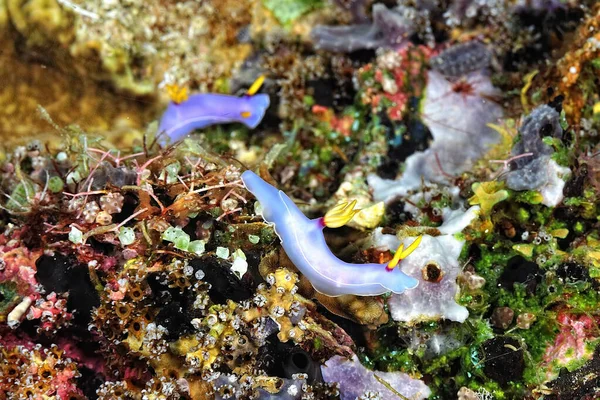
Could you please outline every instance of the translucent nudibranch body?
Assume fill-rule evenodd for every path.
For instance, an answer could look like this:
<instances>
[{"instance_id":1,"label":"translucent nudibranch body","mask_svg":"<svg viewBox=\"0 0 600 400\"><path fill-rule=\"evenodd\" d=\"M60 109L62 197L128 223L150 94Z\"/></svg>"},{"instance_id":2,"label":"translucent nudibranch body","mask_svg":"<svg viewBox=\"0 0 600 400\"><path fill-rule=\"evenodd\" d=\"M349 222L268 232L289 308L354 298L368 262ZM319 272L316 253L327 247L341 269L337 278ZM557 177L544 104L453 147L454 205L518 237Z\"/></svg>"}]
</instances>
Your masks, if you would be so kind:
<instances>
[{"instance_id":1,"label":"translucent nudibranch body","mask_svg":"<svg viewBox=\"0 0 600 400\"><path fill-rule=\"evenodd\" d=\"M165 144L168 137L173 142L179 141L194 130L217 124L225 124L235 122L240 122L251 128L255 128L261 121L270 103L268 94L245 95L241 97L227 95L206 93L193 95L181 103L171 101L161 119L158 131L161 136L161 144Z\"/></svg>"},{"instance_id":2,"label":"translucent nudibranch body","mask_svg":"<svg viewBox=\"0 0 600 400\"><path fill-rule=\"evenodd\" d=\"M241 177L247 189L255 196L262 206L262 215L266 222L273 224L276 232L288 257L300 271L311 283L318 292L330 296L339 296L347 294L363 296L369 296L380 295L389 292L400 294L409 289L415 288L419 284L417 280L404 274L398 267L389 269L383 264L355 264L347 263L337 258L328 247L323 234L324 223L322 218L310 219L305 216L285 193L272 186L251 171L245 171Z\"/></svg>"}]
</instances>

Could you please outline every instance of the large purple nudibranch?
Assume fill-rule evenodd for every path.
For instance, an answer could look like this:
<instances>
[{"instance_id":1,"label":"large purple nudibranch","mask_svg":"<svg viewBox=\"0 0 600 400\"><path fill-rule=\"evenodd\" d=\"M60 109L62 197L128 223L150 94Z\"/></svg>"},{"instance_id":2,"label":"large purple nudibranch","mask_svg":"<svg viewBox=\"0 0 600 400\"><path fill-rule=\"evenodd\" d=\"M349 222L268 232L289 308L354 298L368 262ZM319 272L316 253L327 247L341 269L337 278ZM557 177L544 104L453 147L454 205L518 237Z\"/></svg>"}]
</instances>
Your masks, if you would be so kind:
<instances>
[{"instance_id":1,"label":"large purple nudibranch","mask_svg":"<svg viewBox=\"0 0 600 400\"><path fill-rule=\"evenodd\" d=\"M330 251L323 234L324 223L323 218L309 219L304 215L285 193L272 186L251 171L245 171L241 177L245 186L258 200L262 207L262 215L266 222L273 224L276 232L287 255L304 276L308 278L315 289L321 293L333 297L348 294L363 296L380 295L389 292L402 293L406 290L415 288L419 283L416 279L407 275L394 265L376 264L350 264L339 259ZM402 253L402 248L400 248L398 254ZM414 245L418 245L419 238Z\"/></svg>"}]
</instances>

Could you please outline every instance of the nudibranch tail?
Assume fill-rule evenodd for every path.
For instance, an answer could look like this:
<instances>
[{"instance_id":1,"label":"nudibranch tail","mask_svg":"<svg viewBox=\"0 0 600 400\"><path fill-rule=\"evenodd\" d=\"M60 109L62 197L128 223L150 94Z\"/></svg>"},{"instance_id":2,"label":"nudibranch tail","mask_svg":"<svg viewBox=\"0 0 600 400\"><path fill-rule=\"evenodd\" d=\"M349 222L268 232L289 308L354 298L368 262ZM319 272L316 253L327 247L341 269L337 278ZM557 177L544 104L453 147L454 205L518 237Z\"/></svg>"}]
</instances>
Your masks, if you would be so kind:
<instances>
[{"instance_id":1,"label":"nudibranch tail","mask_svg":"<svg viewBox=\"0 0 600 400\"><path fill-rule=\"evenodd\" d=\"M323 219L324 225L330 228L337 228L346 225L361 209L354 209L357 202L355 199L351 202L342 202L338 204L326 213Z\"/></svg>"},{"instance_id":2,"label":"nudibranch tail","mask_svg":"<svg viewBox=\"0 0 600 400\"><path fill-rule=\"evenodd\" d=\"M287 212L284 207L273 207L273 205L279 202L279 190L266 182L252 171L249 170L242 173L241 178L245 186L257 199L261 205L262 210L261 213L263 218L270 223L275 223L279 221L283 221Z\"/></svg>"},{"instance_id":3,"label":"nudibranch tail","mask_svg":"<svg viewBox=\"0 0 600 400\"><path fill-rule=\"evenodd\" d=\"M393 270L397 266L399 262L407 257L416 250L420 243L422 239L422 235L419 235L416 240L412 243L404 250L404 244L401 244L398 248L391 261L387 264L386 269L389 271Z\"/></svg>"}]
</instances>

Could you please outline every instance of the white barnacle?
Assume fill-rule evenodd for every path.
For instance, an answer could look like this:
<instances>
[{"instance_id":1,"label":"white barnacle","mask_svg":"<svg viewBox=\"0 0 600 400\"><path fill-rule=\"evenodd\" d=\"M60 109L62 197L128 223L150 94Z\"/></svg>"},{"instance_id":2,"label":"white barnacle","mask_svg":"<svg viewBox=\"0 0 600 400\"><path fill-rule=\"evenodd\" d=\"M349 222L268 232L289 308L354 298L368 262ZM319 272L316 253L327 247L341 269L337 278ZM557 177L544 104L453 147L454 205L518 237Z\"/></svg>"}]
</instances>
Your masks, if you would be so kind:
<instances>
[{"instance_id":1,"label":"white barnacle","mask_svg":"<svg viewBox=\"0 0 600 400\"><path fill-rule=\"evenodd\" d=\"M284 315L285 311L286 310L282 307L280 306L276 306L272 308L271 313L271 314L274 318L278 318Z\"/></svg>"},{"instance_id":2,"label":"white barnacle","mask_svg":"<svg viewBox=\"0 0 600 400\"><path fill-rule=\"evenodd\" d=\"M21 318L23 317L31 305L33 300L29 297L25 297L7 316L7 325L13 329L17 327L20 323Z\"/></svg>"},{"instance_id":3,"label":"white barnacle","mask_svg":"<svg viewBox=\"0 0 600 400\"><path fill-rule=\"evenodd\" d=\"M259 294L255 296L253 300L257 307L263 307L265 306L267 302L267 298L263 295L261 294Z\"/></svg>"},{"instance_id":4,"label":"white barnacle","mask_svg":"<svg viewBox=\"0 0 600 400\"><path fill-rule=\"evenodd\" d=\"M290 385L287 390L287 393L291 396L296 396L298 393L298 387L295 385Z\"/></svg>"}]
</instances>

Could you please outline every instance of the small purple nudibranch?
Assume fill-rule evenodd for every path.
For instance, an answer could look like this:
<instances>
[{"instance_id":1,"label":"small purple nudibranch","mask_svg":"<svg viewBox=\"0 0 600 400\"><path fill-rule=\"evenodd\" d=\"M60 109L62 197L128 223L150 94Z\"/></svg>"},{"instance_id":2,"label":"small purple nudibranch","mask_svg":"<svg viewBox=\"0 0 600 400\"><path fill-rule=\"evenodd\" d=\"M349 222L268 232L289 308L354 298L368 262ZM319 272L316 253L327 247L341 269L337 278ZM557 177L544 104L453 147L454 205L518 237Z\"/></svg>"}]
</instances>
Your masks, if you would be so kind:
<instances>
[{"instance_id":1,"label":"small purple nudibranch","mask_svg":"<svg viewBox=\"0 0 600 400\"><path fill-rule=\"evenodd\" d=\"M252 92L240 97L229 95L205 93L192 95L187 99L179 103L171 101L163 115L158 130L161 145L166 144L168 138L173 142L179 141L194 130L217 124L225 124L235 122L240 122L251 128L255 128L261 121L270 103L269 95L265 94L253 94L257 89L253 84Z\"/></svg>"},{"instance_id":2,"label":"small purple nudibranch","mask_svg":"<svg viewBox=\"0 0 600 400\"><path fill-rule=\"evenodd\" d=\"M381 295L388 292L401 293L418 285L418 281L394 267L402 257L395 257L387 266L383 264L355 264L347 263L337 258L328 247L323 234L325 223L324 218L310 219L306 217L286 194L272 186L251 171L245 171L241 177L246 188L255 196L262 206L262 215L266 222L273 224L276 232L288 257L299 270L311 283L318 292L333 297L347 294L363 296ZM397 255L411 253L421 240L417 238L410 251L397 250Z\"/></svg>"}]
</instances>

